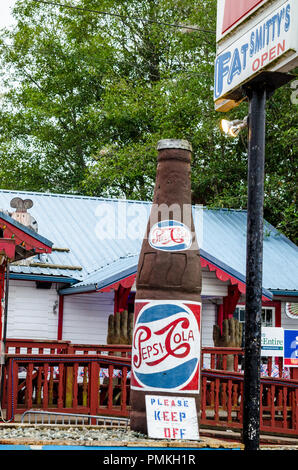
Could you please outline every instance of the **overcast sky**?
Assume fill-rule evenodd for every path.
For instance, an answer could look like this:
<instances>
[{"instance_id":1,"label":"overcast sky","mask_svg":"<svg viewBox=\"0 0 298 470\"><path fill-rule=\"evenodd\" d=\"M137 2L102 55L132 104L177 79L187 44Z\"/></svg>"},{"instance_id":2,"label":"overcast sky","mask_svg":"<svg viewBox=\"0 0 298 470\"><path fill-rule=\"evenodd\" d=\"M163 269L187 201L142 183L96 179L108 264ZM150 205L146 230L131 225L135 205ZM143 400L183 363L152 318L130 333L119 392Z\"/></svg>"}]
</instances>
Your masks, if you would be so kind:
<instances>
[{"instance_id":1,"label":"overcast sky","mask_svg":"<svg viewBox=\"0 0 298 470\"><path fill-rule=\"evenodd\" d=\"M10 14L10 10L14 5L16 0L0 0L0 28L2 28L4 26L9 26L12 22L12 18Z\"/></svg>"}]
</instances>

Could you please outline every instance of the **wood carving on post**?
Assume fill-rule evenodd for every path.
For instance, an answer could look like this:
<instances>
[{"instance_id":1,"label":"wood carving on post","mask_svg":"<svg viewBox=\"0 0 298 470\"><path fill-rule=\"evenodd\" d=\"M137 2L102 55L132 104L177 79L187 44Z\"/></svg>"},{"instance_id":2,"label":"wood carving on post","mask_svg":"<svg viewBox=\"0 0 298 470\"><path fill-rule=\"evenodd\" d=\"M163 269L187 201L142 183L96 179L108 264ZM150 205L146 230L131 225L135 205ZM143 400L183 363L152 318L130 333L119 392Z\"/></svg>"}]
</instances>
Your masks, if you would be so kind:
<instances>
[{"instance_id":1,"label":"wood carving on post","mask_svg":"<svg viewBox=\"0 0 298 470\"><path fill-rule=\"evenodd\" d=\"M222 332L220 326L214 324L213 331L213 339L215 347L228 348L241 348L242 340L242 324L235 318L231 317L223 320L222 325ZM234 371L234 359L233 355L227 355L227 363L226 370ZM222 359L221 357L217 364L218 368L222 369L223 367Z\"/></svg>"},{"instance_id":2,"label":"wood carving on post","mask_svg":"<svg viewBox=\"0 0 298 470\"><path fill-rule=\"evenodd\" d=\"M228 288L228 294L223 299L223 304L218 306L217 324L213 328L213 339L215 347L226 348L228 347L241 348L242 344L242 324L237 319L233 318L234 312L240 298L241 293L237 285L230 285ZM234 360L233 356L229 355L227 357L227 370L234 370ZM222 357L220 357L217 362L217 367L222 370L223 364Z\"/></svg>"},{"instance_id":3,"label":"wood carving on post","mask_svg":"<svg viewBox=\"0 0 298 470\"><path fill-rule=\"evenodd\" d=\"M133 326L134 316L133 312L128 312L128 310L123 308L126 307L128 298L131 288L123 288L121 285L115 293L115 313L110 315L108 319L108 323L107 344L114 345L131 345L132 343ZM117 390L117 386L119 386L119 379L114 377L112 380L114 392L113 397L113 405L120 404L121 398L121 391ZM121 355L121 352L112 352L113 355ZM108 381L105 378L104 383Z\"/></svg>"},{"instance_id":4,"label":"wood carving on post","mask_svg":"<svg viewBox=\"0 0 298 470\"><path fill-rule=\"evenodd\" d=\"M113 314L109 316L108 325L107 344L124 345L132 345L133 321L133 313L129 313L125 310L122 312L116 312L113 316Z\"/></svg>"}]
</instances>

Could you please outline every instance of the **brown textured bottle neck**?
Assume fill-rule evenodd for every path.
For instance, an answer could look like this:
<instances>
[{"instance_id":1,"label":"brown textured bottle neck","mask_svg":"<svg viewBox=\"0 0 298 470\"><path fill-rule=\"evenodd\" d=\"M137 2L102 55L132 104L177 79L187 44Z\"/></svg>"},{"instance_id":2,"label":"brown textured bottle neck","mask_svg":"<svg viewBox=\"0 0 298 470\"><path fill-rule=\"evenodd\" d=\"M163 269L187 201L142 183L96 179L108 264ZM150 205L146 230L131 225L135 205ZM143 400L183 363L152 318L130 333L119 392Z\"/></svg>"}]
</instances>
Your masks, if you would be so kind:
<instances>
[{"instance_id":1,"label":"brown textured bottle neck","mask_svg":"<svg viewBox=\"0 0 298 470\"><path fill-rule=\"evenodd\" d=\"M170 206L173 204L184 205L191 205L191 180L190 175L191 169L190 165L191 161L191 152L187 150L177 149L165 149L159 151L157 160L158 162L157 167L156 182L153 199L153 203L158 205L163 204Z\"/></svg>"},{"instance_id":2,"label":"brown textured bottle neck","mask_svg":"<svg viewBox=\"0 0 298 470\"><path fill-rule=\"evenodd\" d=\"M191 163L191 152L188 150L178 149L174 149L170 148L172 149L165 149L159 150L157 160L159 162L169 160L173 160L182 161L186 163Z\"/></svg>"}]
</instances>

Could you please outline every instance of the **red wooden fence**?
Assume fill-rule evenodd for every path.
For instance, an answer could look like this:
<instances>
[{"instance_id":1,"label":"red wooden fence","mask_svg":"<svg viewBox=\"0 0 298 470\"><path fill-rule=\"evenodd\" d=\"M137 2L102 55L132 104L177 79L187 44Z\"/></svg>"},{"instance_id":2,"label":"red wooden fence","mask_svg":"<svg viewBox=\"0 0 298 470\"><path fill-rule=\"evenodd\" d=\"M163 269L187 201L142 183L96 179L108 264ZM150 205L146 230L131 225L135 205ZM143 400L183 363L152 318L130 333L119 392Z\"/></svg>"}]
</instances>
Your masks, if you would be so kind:
<instances>
[{"instance_id":1,"label":"red wooden fence","mask_svg":"<svg viewBox=\"0 0 298 470\"><path fill-rule=\"evenodd\" d=\"M6 368L4 387L5 395L2 403L6 403L6 419L13 420L14 416L32 408L69 413L78 413L96 415L105 414L117 416L129 416L129 408L131 347L123 345L75 345L68 342L56 342L21 340L8 340ZM243 383L244 377L242 367L244 350L236 348L202 348L201 427L207 427L242 429ZM282 378L282 363L278 361L279 377L261 377L261 388L260 429L262 433L277 433L281 435L298 435L298 380ZM232 357L232 370L227 370L227 365ZM268 364L268 370L271 371L272 359ZM219 365L223 370L218 370Z\"/></svg>"},{"instance_id":2,"label":"red wooden fence","mask_svg":"<svg viewBox=\"0 0 298 470\"><path fill-rule=\"evenodd\" d=\"M6 342L5 352L9 354L63 354L105 354L120 355L123 357L130 356L131 350L131 346L127 345L118 345L74 344L69 341L34 340L28 339L7 339Z\"/></svg>"},{"instance_id":3,"label":"red wooden fence","mask_svg":"<svg viewBox=\"0 0 298 470\"><path fill-rule=\"evenodd\" d=\"M201 425L219 428L242 429L243 405L243 382L244 378L242 373L213 370L202 370L201 414ZM280 435L293 435L298 436L298 380L292 380L268 377L261 377L260 405L260 432L265 433L277 433Z\"/></svg>"},{"instance_id":4,"label":"red wooden fence","mask_svg":"<svg viewBox=\"0 0 298 470\"><path fill-rule=\"evenodd\" d=\"M15 414L20 414L29 409L35 408L60 412L89 414L93 415L106 414L117 416L128 416L129 384L127 377L130 366L130 359L121 357L98 355L74 355L70 354L52 355L43 354L39 356L23 355L7 355L5 387L6 393L5 399L7 406L6 420L12 420Z\"/></svg>"}]
</instances>

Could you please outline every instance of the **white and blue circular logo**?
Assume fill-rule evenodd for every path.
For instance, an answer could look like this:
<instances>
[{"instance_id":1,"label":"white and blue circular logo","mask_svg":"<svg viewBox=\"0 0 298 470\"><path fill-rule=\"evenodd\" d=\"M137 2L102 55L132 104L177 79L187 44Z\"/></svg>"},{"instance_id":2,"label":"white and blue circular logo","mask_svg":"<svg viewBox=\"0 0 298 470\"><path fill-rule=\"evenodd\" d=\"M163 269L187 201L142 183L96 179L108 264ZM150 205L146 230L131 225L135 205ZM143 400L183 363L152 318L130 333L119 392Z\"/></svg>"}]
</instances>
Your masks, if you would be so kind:
<instances>
[{"instance_id":1,"label":"white and blue circular logo","mask_svg":"<svg viewBox=\"0 0 298 470\"><path fill-rule=\"evenodd\" d=\"M149 243L153 248L164 251L181 251L189 249L192 243L192 237L190 229L184 224L180 222L173 220L164 220L155 224L150 231L149 236Z\"/></svg>"},{"instance_id":2,"label":"white and blue circular logo","mask_svg":"<svg viewBox=\"0 0 298 470\"><path fill-rule=\"evenodd\" d=\"M154 390L179 390L185 387L190 383L198 369L200 357L200 332L198 319L191 309L184 302L176 301L150 301L141 309L135 323L132 348L132 370L138 386L144 388Z\"/></svg>"}]
</instances>

